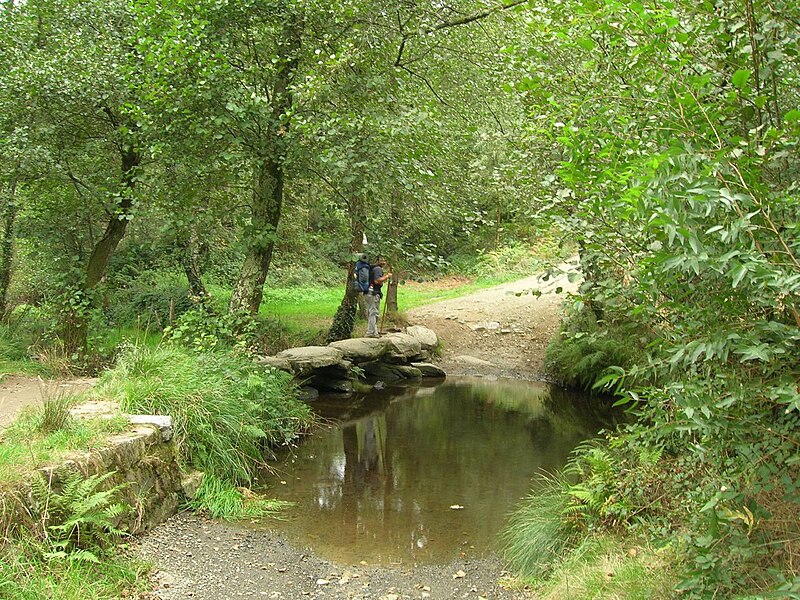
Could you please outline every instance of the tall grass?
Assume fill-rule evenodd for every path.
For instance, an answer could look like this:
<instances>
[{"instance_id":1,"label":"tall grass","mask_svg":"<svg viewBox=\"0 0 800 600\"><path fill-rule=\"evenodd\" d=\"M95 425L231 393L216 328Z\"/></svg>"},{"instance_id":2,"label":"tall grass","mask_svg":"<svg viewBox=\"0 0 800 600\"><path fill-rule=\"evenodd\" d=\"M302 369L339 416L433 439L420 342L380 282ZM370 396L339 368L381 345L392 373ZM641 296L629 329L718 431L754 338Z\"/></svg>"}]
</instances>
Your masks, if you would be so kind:
<instances>
[{"instance_id":1,"label":"tall grass","mask_svg":"<svg viewBox=\"0 0 800 600\"><path fill-rule=\"evenodd\" d=\"M270 446L289 443L310 424L311 414L307 406L296 399L293 384L288 374L256 366L249 360L224 353L195 353L176 345L165 344L157 348L131 347L122 354L115 368L104 376L93 393L119 401L125 412L172 415L182 463L235 485L247 485L251 483Z\"/></svg>"},{"instance_id":2,"label":"tall grass","mask_svg":"<svg viewBox=\"0 0 800 600\"><path fill-rule=\"evenodd\" d=\"M552 475L546 474L538 475L534 490L517 508L511 515L501 536L504 557L510 565L522 578L531 580L541 578L553 570L566 554L578 545L581 538L580 530L568 521L567 515L570 499L569 493L570 483L562 473Z\"/></svg>"}]
</instances>

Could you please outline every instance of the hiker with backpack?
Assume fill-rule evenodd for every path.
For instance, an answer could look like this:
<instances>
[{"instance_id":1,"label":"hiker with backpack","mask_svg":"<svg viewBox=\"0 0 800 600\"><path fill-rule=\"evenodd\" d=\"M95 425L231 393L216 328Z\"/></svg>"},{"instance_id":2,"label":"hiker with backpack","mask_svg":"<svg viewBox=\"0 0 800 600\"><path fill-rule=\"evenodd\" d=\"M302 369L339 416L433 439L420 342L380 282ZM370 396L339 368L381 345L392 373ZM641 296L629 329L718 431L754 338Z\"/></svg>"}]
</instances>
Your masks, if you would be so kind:
<instances>
[{"instance_id":1,"label":"hiker with backpack","mask_svg":"<svg viewBox=\"0 0 800 600\"><path fill-rule=\"evenodd\" d=\"M384 273L385 259L379 255L375 258L373 266L368 263L366 254L361 254L355 266L354 273L356 290L364 293L364 297L368 323L366 337L375 338L380 337L377 325L380 312L380 301L382 297L382 284L393 276L391 272Z\"/></svg>"}]
</instances>

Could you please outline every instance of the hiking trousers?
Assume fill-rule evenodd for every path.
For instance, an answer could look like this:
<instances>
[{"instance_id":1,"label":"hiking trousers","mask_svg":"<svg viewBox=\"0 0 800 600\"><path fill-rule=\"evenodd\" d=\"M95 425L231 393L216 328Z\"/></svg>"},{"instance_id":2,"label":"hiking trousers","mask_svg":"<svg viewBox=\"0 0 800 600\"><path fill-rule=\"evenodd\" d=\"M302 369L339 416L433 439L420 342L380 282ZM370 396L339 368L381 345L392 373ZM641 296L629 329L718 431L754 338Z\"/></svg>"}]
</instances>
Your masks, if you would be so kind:
<instances>
[{"instance_id":1,"label":"hiking trousers","mask_svg":"<svg viewBox=\"0 0 800 600\"><path fill-rule=\"evenodd\" d=\"M375 336L379 335L378 326L378 320L380 312L380 304L381 296L365 293L364 298L368 325L366 335L369 336Z\"/></svg>"}]
</instances>

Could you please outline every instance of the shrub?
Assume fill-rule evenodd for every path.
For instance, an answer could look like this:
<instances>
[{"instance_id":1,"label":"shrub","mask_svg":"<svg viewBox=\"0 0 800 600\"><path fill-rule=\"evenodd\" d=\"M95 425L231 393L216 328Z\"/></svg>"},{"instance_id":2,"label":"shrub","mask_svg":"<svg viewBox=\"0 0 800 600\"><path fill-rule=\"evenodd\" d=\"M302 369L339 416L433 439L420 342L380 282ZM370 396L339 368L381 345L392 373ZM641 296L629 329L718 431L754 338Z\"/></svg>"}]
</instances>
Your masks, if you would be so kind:
<instances>
[{"instance_id":1,"label":"shrub","mask_svg":"<svg viewBox=\"0 0 800 600\"><path fill-rule=\"evenodd\" d=\"M518 574L526 579L536 579L545 576L562 560L564 555L578 544L581 538L581 528L573 521L567 518L568 509L571 504L569 493L570 483L563 474L548 475L543 474L536 478L533 491L513 512L501 536L504 557Z\"/></svg>"}]
</instances>

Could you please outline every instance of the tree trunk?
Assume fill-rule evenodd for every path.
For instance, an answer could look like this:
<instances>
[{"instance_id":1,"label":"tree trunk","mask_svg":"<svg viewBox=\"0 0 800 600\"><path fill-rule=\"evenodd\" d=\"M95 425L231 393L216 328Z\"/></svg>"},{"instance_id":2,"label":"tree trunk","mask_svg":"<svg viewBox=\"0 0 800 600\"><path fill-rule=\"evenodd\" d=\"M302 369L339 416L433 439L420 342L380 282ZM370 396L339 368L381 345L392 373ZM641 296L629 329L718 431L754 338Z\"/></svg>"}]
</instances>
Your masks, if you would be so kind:
<instances>
[{"instance_id":1,"label":"tree trunk","mask_svg":"<svg viewBox=\"0 0 800 600\"><path fill-rule=\"evenodd\" d=\"M291 85L298 65L303 29L303 19L300 13L285 14L283 30L278 48L279 55L271 97L271 122L267 124L264 153L255 168L251 212L251 233L245 258L228 307L231 313L244 311L252 315L257 315L263 296L263 288L272 258L276 236L282 210L284 182L284 163L287 150L285 136L290 124L290 114L293 103Z\"/></svg>"},{"instance_id":2,"label":"tree trunk","mask_svg":"<svg viewBox=\"0 0 800 600\"><path fill-rule=\"evenodd\" d=\"M243 312L253 315L257 315L263 296L263 286L267 276L273 253L277 229L281 215L284 183L283 166L275 160L267 159L256 167L251 220L252 233L247 252L231 297L229 308L230 313Z\"/></svg>"},{"instance_id":3,"label":"tree trunk","mask_svg":"<svg viewBox=\"0 0 800 600\"><path fill-rule=\"evenodd\" d=\"M353 287L354 263L350 262L348 268L343 298L335 314L327 336L327 343L351 338L354 330L359 301L362 297ZM363 199L359 196L353 196L348 205L348 209L350 225L350 242L349 249L352 255L364 252L363 244L366 218L366 211Z\"/></svg>"},{"instance_id":4,"label":"tree trunk","mask_svg":"<svg viewBox=\"0 0 800 600\"><path fill-rule=\"evenodd\" d=\"M0 318L4 318L7 312L8 290L10 284L12 271L14 228L18 211L18 207L15 202L16 190L16 177L11 184L5 210L4 209L2 226L3 230L2 239L0 243Z\"/></svg>"},{"instance_id":5,"label":"tree trunk","mask_svg":"<svg viewBox=\"0 0 800 600\"><path fill-rule=\"evenodd\" d=\"M133 193L136 183L134 176L141 159L140 153L128 148L121 151L122 172L121 187L121 198L116 212L112 214L102 238L95 244L86 267L85 278L82 289L75 290L84 297L84 306L80 308L71 308L64 316L62 337L65 353L70 354L80 353L86 350L88 331L88 316L84 309L92 304L91 293L105 275L110 259L124 235L130 218L130 212L133 202Z\"/></svg>"},{"instance_id":6,"label":"tree trunk","mask_svg":"<svg viewBox=\"0 0 800 600\"><path fill-rule=\"evenodd\" d=\"M402 212L399 208L402 202L401 193L396 186L391 195L392 200L390 210L391 235L394 240L399 240L402 226L402 221L403 217ZM398 298L398 279L395 261L392 261L391 265L393 274L392 278L387 285L385 309L391 319L399 311Z\"/></svg>"},{"instance_id":7,"label":"tree trunk","mask_svg":"<svg viewBox=\"0 0 800 600\"><path fill-rule=\"evenodd\" d=\"M205 298L209 296L202 280L201 251L196 226L192 225L188 236L178 242L179 246L179 257L181 265L186 275L189 286L189 292L192 297L199 299Z\"/></svg>"}]
</instances>

